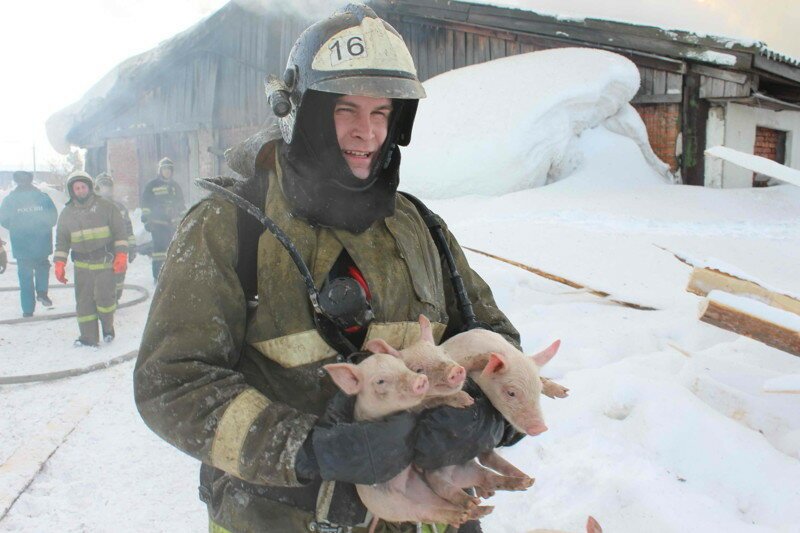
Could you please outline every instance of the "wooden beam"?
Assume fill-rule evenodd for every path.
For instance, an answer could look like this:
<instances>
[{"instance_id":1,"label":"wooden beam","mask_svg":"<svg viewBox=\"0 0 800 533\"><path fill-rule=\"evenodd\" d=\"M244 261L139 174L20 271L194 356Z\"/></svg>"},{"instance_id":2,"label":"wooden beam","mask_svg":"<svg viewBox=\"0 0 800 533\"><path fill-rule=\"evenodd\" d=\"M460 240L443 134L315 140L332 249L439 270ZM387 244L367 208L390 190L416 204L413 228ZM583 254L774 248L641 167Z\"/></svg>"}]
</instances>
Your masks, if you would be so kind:
<instances>
[{"instance_id":1,"label":"wooden beam","mask_svg":"<svg viewBox=\"0 0 800 533\"><path fill-rule=\"evenodd\" d=\"M790 65L778 62L761 55L755 55L753 65L753 67L792 81L800 85L800 68Z\"/></svg>"},{"instance_id":2,"label":"wooden beam","mask_svg":"<svg viewBox=\"0 0 800 533\"><path fill-rule=\"evenodd\" d=\"M748 81L749 77L748 75L744 73L731 71L699 64L692 66L692 70L700 74L711 77L740 84L744 84Z\"/></svg>"},{"instance_id":3,"label":"wooden beam","mask_svg":"<svg viewBox=\"0 0 800 533\"><path fill-rule=\"evenodd\" d=\"M796 356L800 356L800 331L768 319L767 317L750 311L750 305L740 306L730 301L722 301L713 299L713 295L703 303L700 309L700 320L713 325L753 339ZM738 298L734 297L734 301L745 300L745 298Z\"/></svg>"},{"instance_id":4,"label":"wooden beam","mask_svg":"<svg viewBox=\"0 0 800 533\"><path fill-rule=\"evenodd\" d=\"M682 118L681 122L682 136L681 175L684 184L702 186L704 185L704 152L706 141L706 125L708 118L709 102L700 97L701 75L691 70L684 76Z\"/></svg>"},{"instance_id":5,"label":"wooden beam","mask_svg":"<svg viewBox=\"0 0 800 533\"><path fill-rule=\"evenodd\" d=\"M653 95L641 94L643 95L638 95L630 102L633 104L678 104L682 102L682 94L659 94Z\"/></svg>"},{"instance_id":6,"label":"wooden beam","mask_svg":"<svg viewBox=\"0 0 800 533\"><path fill-rule=\"evenodd\" d=\"M707 268L694 267L686 290L699 296L707 296L712 290L720 290L725 292L754 298L771 306L800 315L800 300L765 288L757 283L734 276L730 274L716 270Z\"/></svg>"}]
</instances>

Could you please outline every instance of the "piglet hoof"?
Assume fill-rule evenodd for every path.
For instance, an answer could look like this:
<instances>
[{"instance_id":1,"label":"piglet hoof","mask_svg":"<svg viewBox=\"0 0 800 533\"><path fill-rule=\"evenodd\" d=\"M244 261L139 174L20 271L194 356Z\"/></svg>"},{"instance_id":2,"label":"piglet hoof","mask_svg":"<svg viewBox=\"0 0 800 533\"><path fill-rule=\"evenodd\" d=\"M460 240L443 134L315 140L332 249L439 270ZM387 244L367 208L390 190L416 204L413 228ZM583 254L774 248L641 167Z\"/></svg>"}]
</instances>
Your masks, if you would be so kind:
<instances>
[{"instance_id":1,"label":"piglet hoof","mask_svg":"<svg viewBox=\"0 0 800 533\"><path fill-rule=\"evenodd\" d=\"M527 476L523 477L518 477L504 476L496 481L493 487L496 490L519 491L525 490L529 488L533 485L535 480Z\"/></svg>"},{"instance_id":2,"label":"piglet hoof","mask_svg":"<svg viewBox=\"0 0 800 533\"><path fill-rule=\"evenodd\" d=\"M495 495L495 491L487 489L484 489L480 487L475 487L475 491L477 496L480 498L485 498L483 499L489 498Z\"/></svg>"},{"instance_id":3,"label":"piglet hoof","mask_svg":"<svg viewBox=\"0 0 800 533\"><path fill-rule=\"evenodd\" d=\"M453 407L464 408L468 407L474 404L474 400L469 394L464 391L460 391L452 396L452 402L451 404Z\"/></svg>"},{"instance_id":4,"label":"piglet hoof","mask_svg":"<svg viewBox=\"0 0 800 533\"><path fill-rule=\"evenodd\" d=\"M472 510L469 515L468 520L476 520L486 516L494 510L494 506L479 506Z\"/></svg>"},{"instance_id":5,"label":"piglet hoof","mask_svg":"<svg viewBox=\"0 0 800 533\"><path fill-rule=\"evenodd\" d=\"M543 377L542 382L543 387L542 390L542 394L554 399L557 398L566 398L568 395L569 389L557 383Z\"/></svg>"}]
</instances>

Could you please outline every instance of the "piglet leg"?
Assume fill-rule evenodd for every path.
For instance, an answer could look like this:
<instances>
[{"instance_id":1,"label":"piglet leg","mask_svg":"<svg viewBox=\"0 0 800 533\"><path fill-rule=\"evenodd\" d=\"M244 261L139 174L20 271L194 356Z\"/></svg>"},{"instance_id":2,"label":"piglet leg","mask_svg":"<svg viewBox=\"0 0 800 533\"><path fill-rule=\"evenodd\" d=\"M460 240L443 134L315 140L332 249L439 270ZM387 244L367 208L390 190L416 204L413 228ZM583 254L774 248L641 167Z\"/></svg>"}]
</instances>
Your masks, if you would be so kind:
<instances>
[{"instance_id":1,"label":"piglet leg","mask_svg":"<svg viewBox=\"0 0 800 533\"><path fill-rule=\"evenodd\" d=\"M439 496L457 506L467 509L471 509L477 506L480 502L479 498L474 497L468 494L459 486L453 484L452 477L453 471L458 466L449 466L435 470L422 472L425 480L432 490Z\"/></svg>"},{"instance_id":2,"label":"piglet leg","mask_svg":"<svg viewBox=\"0 0 800 533\"><path fill-rule=\"evenodd\" d=\"M523 490L529 487L534 483L534 479L530 477L494 451L490 451L484 453L479 456L480 463L507 477L513 478L519 480L520 485L524 485L524 487L517 489L505 489L508 490Z\"/></svg>"},{"instance_id":3,"label":"piglet leg","mask_svg":"<svg viewBox=\"0 0 800 533\"><path fill-rule=\"evenodd\" d=\"M542 386L542 394L554 399L557 398L564 398L568 396L569 389L547 378L541 378Z\"/></svg>"},{"instance_id":4,"label":"piglet leg","mask_svg":"<svg viewBox=\"0 0 800 533\"><path fill-rule=\"evenodd\" d=\"M468 407L474 404L474 399L469 394L462 390L456 393L445 396L433 397L426 398L414 411L420 411L431 408L446 405L457 408L463 408Z\"/></svg>"}]
</instances>

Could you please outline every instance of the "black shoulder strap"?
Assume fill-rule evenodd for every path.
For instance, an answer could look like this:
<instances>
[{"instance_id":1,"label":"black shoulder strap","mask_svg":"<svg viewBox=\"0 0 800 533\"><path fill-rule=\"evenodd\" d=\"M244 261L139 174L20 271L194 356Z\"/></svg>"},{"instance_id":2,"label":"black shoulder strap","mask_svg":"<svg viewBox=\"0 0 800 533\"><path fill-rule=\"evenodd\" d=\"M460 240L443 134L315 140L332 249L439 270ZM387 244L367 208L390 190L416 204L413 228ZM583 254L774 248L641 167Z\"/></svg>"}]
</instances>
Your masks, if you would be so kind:
<instances>
[{"instance_id":1,"label":"black shoulder strap","mask_svg":"<svg viewBox=\"0 0 800 533\"><path fill-rule=\"evenodd\" d=\"M461 314L465 330L478 328L492 330L491 326L478 320L474 312L473 307L462 278L458 271L456 263L442 227L443 223L441 218L430 210L423 202L411 194L400 191L400 194L414 205L428 228L440 254L446 262L456 298L458 307Z\"/></svg>"},{"instance_id":2,"label":"black shoulder strap","mask_svg":"<svg viewBox=\"0 0 800 533\"><path fill-rule=\"evenodd\" d=\"M257 259L259 238L265 229L259 220L249 214L241 207L237 205L237 225L238 257L236 270L247 301L249 305L257 300L258 288L257 277L258 263ZM234 187L234 192L249 201L260 209L264 208L268 186L266 178L256 177L257 178L239 182Z\"/></svg>"}]
</instances>

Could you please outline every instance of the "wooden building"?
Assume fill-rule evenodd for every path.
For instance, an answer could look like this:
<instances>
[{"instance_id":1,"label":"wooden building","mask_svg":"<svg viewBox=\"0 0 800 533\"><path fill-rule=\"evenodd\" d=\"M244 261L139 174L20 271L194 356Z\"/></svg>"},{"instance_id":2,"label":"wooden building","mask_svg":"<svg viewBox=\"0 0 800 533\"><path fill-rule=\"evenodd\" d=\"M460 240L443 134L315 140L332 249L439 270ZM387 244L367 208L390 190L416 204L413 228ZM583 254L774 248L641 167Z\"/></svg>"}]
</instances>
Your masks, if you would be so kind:
<instances>
[{"instance_id":1,"label":"wooden building","mask_svg":"<svg viewBox=\"0 0 800 533\"><path fill-rule=\"evenodd\" d=\"M752 186L752 173L702 156L706 146L725 145L746 152L764 155L800 169L800 64L761 45L625 23L591 19L570 20L519 10L447 0L374 0L368 3L405 37L422 81L449 70L521 53L566 46L591 47L614 51L631 59L640 70L643 85L633 102L646 124L654 151L688 184L728 187ZM114 175L128 205L136 205L140 187L155 174L157 161L166 155L176 161L176 177L192 200L201 193L189 185L189 177L226 173L223 151L258 130L270 117L262 85L265 75L282 73L292 42L311 21L276 8L247 9L232 1L209 17L151 51L125 61L89 91L81 101L49 118L47 131L54 146L62 151L71 144L87 149L87 171L93 174L106 170Z\"/></svg>"}]
</instances>

